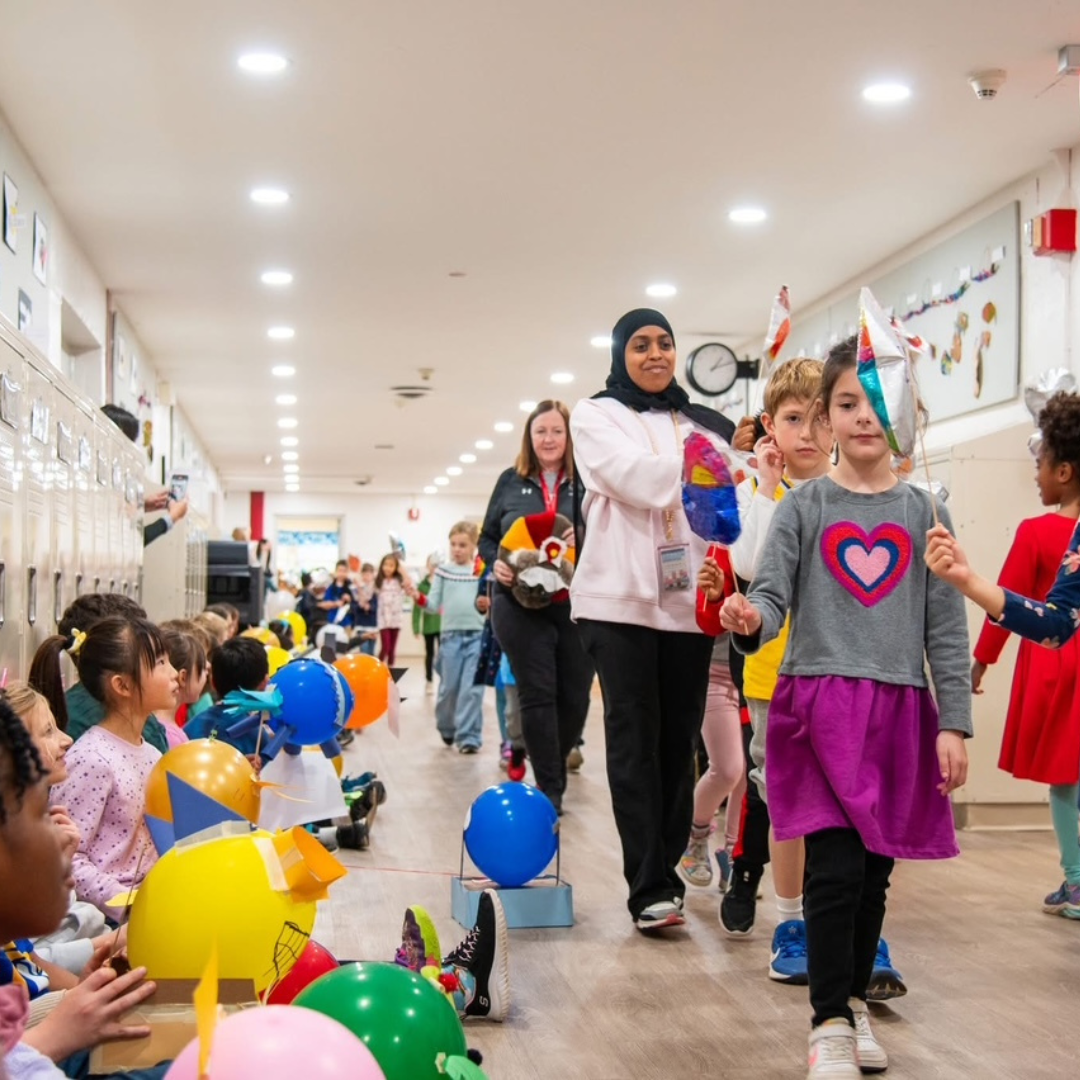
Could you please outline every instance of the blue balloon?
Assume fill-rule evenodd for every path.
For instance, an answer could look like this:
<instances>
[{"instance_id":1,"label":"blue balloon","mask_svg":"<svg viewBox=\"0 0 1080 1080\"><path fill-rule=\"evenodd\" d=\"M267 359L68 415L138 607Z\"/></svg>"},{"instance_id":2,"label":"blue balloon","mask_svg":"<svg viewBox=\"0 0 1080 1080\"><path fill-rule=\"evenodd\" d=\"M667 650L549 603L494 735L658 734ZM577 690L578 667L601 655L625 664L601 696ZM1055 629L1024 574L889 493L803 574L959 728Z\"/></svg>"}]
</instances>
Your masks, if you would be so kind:
<instances>
[{"instance_id":1,"label":"blue balloon","mask_svg":"<svg viewBox=\"0 0 1080 1080\"><path fill-rule=\"evenodd\" d=\"M521 887L540 875L552 861L558 848L558 816L552 802L541 792L528 784L510 782L486 789L474 801L466 819L464 838L467 851L479 870L502 888Z\"/></svg>"},{"instance_id":2,"label":"blue balloon","mask_svg":"<svg viewBox=\"0 0 1080 1080\"><path fill-rule=\"evenodd\" d=\"M347 681L342 673L331 665L332 668L339 682L344 698L344 713L345 721L347 722L352 713L355 703L355 696Z\"/></svg>"},{"instance_id":3,"label":"blue balloon","mask_svg":"<svg viewBox=\"0 0 1080 1080\"><path fill-rule=\"evenodd\" d=\"M294 745L321 745L335 738L342 728L351 710L346 710L346 699L336 670L321 660L307 659L291 662L277 672L271 683L281 693L282 703L280 712L273 722L275 730L283 726L291 730L287 743Z\"/></svg>"}]
</instances>

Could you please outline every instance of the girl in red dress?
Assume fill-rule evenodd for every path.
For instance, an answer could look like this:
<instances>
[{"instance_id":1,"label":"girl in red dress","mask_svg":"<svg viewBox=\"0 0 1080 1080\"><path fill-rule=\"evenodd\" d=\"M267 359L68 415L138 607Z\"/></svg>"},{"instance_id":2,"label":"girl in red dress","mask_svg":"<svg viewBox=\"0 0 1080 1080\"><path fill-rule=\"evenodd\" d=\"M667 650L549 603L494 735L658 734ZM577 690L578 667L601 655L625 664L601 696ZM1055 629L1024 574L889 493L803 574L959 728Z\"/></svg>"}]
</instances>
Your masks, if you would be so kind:
<instances>
[{"instance_id":1,"label":"girl in red dress","mask_svg":"<svg viewBox=\"0 0 1080 1080\"><path fill-rule=\"evenodd\" d=\"M1078 841L1078 802L1080 765L1080 635L1060 649L1048 649L1024 638L1020 644L998 767L1018 778L1049 784L1051 815L1060 850L1065 880L1061 888L1044 899L1045 912L1080 919L1080 845ZM1050 591L1080 515L1080 394L1055 394L1038 418L1043 440L1037 456L1036 481L1044 507L1058 507L1057 512L1022 521L998 580L1004 588L1041 600ZM987 666L997 662L1010 632L988 618L973 654L972 691L978 695Z\"/></svg>"}]
</instances>

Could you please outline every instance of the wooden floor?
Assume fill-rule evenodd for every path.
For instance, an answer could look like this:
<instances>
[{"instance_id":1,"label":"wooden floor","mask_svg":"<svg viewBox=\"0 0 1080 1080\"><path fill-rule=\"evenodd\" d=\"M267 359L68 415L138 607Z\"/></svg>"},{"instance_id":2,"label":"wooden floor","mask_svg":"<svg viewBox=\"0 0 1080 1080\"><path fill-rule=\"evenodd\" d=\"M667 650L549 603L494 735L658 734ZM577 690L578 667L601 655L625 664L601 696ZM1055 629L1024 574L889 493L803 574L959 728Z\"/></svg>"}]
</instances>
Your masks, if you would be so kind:
<instances>
[{"instance_id":1,"label":"wooden floor","mask_svg":"<svg viewBox=\"0 0 1080 1080\"><path fill-rule=\"evenodd\" d=\"M563 872L574 888L576 924L572 929L513 931L511 952L514 1005L505 1025L469 1022L469 1044L482 1050L490 1080L669 1080L680 1076L768 1080L803 1077L809 1013L806 989L775 984L766 975L775 911L768 877L754 937L733 941L722 935L716 888L688 890L688 927L663 939L644 937L630 925L603 764L602 727L597 700L586 731L585 767L570 783L562 826ZM962 858L939 864L901 864L895 873L885 933L910 992L890 1008L875 1008L875 1028L892 1061L888 1074L893 1080L1055 1078L1075 1075L1080 1055L1080 923L1041 914L1040 900L1061 881L1051 833L962 833ZM395 741L383 722L363 734L345 754L349 773L375 768L389 789L368 851L341 853L352 873L331 890L332 901L321 908L315 936L342 958L390 959L397 944L402 911L410 902L424 905L435 919L446 950L463 935L450 916L449 879L459 865L462 820L472 797L502 776L497 765L498 728L488 700L484 750L473 758L445 749L434 728L433 704L415 668L403 679L402 737Z\"/></svg>"}]
</instances>

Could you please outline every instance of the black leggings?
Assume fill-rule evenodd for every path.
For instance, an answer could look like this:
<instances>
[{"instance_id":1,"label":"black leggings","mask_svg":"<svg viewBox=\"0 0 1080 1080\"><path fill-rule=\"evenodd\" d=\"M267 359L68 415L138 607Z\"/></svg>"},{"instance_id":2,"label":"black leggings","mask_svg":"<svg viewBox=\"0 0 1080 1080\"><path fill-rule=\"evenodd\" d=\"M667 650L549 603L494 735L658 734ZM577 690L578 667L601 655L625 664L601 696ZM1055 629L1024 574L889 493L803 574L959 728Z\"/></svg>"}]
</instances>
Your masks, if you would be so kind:
<instances>
[{"instance_id":1,"label":"black leggings","mask_svg":"<svg viewBox=\"0 0 1080 1080\"><path fill-rule=\"evenodd\" d=\"M440 639L439 633L424 633L425 649L425 678L428 683L433 682L434 667L434 663Z\"/></svg>"},{"instance_id":2,"label":"black leggings","mask_svg":"<svg viewBox=\"0 0 1080 1080\"><path fill-rule=\"evenodd\" d=\"M492 627L498 643L507 656L517 684L522 734L538 788L559 807L566 787L566 756L580 742L589 707L594 668L582 645L578 627L571 621L569 604L555 604L536 610L525 609L506 590L496 590L491 609Z\"/></svg>"},{"instance_id":3,"label":"black leggings","mask_svg":"<svg viewBox=\"0 0 1080 1080\"><path fill-rule=\"evenodd\" d=\"M835 827L805 836L806 855L805 914L810 992L814 1027L836 1017L853 1022L849 998L865 1000L885 915L887 892L894 859L868 852L856 830Z\"/></svg>"},{"instance_id":4,"label":"black leggings","mask_svg":"<svg viewBox=\"0 0 1080 1080\"><path fill-rule=\"evenodd\" d=\"M595 662L603 691L609 787L623 854L624 875L629 886L628 907L633 919L653 903L681 898L686 889L676 869L690 831L693 815L694 755L705 706L713 639L699 633L664 632L634 625L580 619L579 623L585 646Z\"/></svg>"}]
</instances>

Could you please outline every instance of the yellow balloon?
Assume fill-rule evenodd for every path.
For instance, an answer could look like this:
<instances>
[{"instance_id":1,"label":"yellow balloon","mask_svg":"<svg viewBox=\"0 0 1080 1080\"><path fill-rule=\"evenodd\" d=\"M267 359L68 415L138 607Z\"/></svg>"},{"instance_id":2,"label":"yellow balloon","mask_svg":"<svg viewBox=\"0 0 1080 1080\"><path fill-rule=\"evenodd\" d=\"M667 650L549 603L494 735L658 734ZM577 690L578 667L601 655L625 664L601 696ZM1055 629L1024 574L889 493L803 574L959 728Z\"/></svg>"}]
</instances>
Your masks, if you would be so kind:
<instances>
[{"instance_id":1,"label":"yellow balloon","mask_svg":"<svg viewBox=\"0 0 1080 1080\"><path fill-rule=\"evenodd\" d=\"M276 843L289 835L254 832L242 835L226 835L199 842L181 842L157 861L139 888L132 907L128 935L128 953L132 966L145 965L150 979L199 979L216 944L220 979L252 980L258 993L268 989L288 972L304 949L314 924L316 907L312 893L290 892Z\"/></svg>"},{"instance_id":2,"label":"yellow balloon","mask_svg":"<svg viewBox=\"0 0 1080 1080\"><path fill-rule=\"evenodd\" d=\"M273 676L276 672L289 663L292 657L289 652L282 648L269 645L266 647L269 666L269 675Z\"/></svg>"},{"instance_id":3,"label":"yellow balloon","mask_svg":"<svg viewBox=\"0 0 1080 1080\"><path fill-rule=\"evenodd\" d=\"M294 644L299 645L306 641L308 628L304 617L298 612L294 610L283 614L281 618L291 626L293 630Z\"/></svg>"},{"instance_id":4,"label":"yellow balloon","mask_svg":"<svg viewBox=\"0 0 1080 1080\"><path fill-rule=\"evenodd\" d=\"M239 750L225 742L207 738L189 741L170 750L157 761L148 777L146 795L146 813L163 821L172 822L173 818L167 778L169 772L184 781L196 790L228 808L255 825L258 821L261 801L259 784L252 765Z\"/></svg>"},{"instance_id":5,"label":"yellow balloon","mask_svg":"<svg viewBox=\"0 0 1080 1080\"><path fill-rule=\"evenodd\" d=\"M251 637L265 645L280 648L280 641L276 635L268 629L264 627L250 627L240 635L244 637Z\"/></svg>"}]
</instances>

